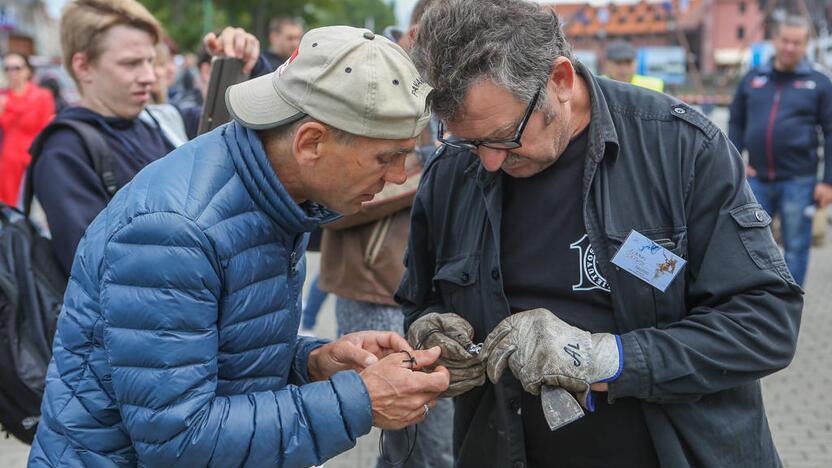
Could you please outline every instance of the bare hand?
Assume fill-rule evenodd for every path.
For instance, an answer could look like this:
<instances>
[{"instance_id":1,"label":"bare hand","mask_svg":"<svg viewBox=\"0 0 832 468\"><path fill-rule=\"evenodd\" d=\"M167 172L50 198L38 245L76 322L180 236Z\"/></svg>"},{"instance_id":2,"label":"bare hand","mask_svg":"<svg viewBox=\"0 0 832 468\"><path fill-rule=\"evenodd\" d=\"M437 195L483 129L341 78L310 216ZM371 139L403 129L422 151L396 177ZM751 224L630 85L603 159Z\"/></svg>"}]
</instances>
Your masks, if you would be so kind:
<instances>
[{"instance_id":1,"label":"bare hand","mask_svg":"<svg viewBox=\"0 0 832 468\"><path fill-rule=\"evenodd\" d=\"M826 208L832 201L832 184L831 184L821 182L816 185L815 190L815 199L819 208L822 209Z\"/></svg>"},{"instance_id":2,"label":"bare hand","mask_svg":"<svg viewBox=\"0 0 832 468\"><path fill-rule=\"evenodd\" d=\"M383 429L399 429L423 421L425 414L425 405L433 406L437 397L448 388L450 379L447 369L440 366L430 373L425 373L417 370L435 363L441 352L439 346L425 350L417 350L410 353L416 361L415 366L408 362L408 356L404 353L391 354L367 368L360 374L366 386L372 403L373 425Z\"/></svg>"},{"instance_id":3,"label":"bare hand","mask_svg":"<svg viewBox=\"0 0 832 468\"><path fill-rule=\"evenodd\" d=\"M388 355L404 350L413 351L406 340L395 332L363 331L345 335L336 341L315 349L309 356L308 369L310 378L315 381L328 379L337 372L347 370L361 371Z\"/></svg>"},{"instance_id":4,"label":"bare hand","mask_svg":"<svg viewBox=\"0 0 832 468\"><path fill-rule=\"evenodd\" d=\"M240 28L226 27L218 38L213 32L209 33L204 37L203 42L209 54L213 56L219 56L239 58L244 62L243 73L250 73L257 61L260 53L260 45L258 39L253 35Z\"/></svg>"},{"instance_id":5,"label":"bare hand","mask_svg":"<svg viewBox=\"0 0 832 468\"><path fill-rule=\"evenodd\" d=\"M746 167L746 176L749 177L756 177L757 173L755 169L751 166L747 164L746 163L745 169Z\"/></svg>"}]
</instances>

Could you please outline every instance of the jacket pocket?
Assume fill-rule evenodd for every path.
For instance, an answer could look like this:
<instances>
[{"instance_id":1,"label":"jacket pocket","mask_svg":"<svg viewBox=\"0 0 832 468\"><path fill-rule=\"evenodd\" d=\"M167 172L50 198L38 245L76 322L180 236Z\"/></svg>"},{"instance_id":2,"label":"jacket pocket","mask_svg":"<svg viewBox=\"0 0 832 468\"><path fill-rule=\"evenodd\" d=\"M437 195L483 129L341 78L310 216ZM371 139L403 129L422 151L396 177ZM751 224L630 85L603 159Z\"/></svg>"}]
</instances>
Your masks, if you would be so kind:
<instances>
[{"instance_id":1,"label":"jacket pocket","mask_svg":"<svg viewBox=\"0 0 832 468\"><path fill-rule=\"evenodd\" d=\"M781 276L789 282L795 283L781 253L774 240L770 229L771 217L758 203L751 203L732 209L730 214L738 226L738 232L743 245L751 258L759 268L776 271Z\"/></svg>"},{"instance_id":2,"label":"jacket pocket","mask_svg":"<svg viewBox=\"0 0 832 468\"><path fill-rule=\"evenodd\" d=\"M686 283L687 269L683 268L663 292L612 263L611 267L615 270L615 281L612 286L619 299L616 312L623 315L618 320L622 327L621 332L639 328L654 327L662 328L683 318L686 314ZM635 229L665 249L682 258L687 260L687 231L686 226ZM629 232L625 233L606 233L613 247L610 252L613 257L625 240Z\"/></svg>"},{"instance_id":3,"label":"jacket pocket","mask_svg":"<svg viewBox=\"0 0 832 468\"><path fill-rule=\"evenodd\" d=\"M433 281L434 289L441 294L443 304L448 312L453 312L465 317L467 311L475 299L475 285L479 278L479 270L480 260L478 255L468 255L453 258L448 260L439 262Z\"/></svg>"}]
</instances>

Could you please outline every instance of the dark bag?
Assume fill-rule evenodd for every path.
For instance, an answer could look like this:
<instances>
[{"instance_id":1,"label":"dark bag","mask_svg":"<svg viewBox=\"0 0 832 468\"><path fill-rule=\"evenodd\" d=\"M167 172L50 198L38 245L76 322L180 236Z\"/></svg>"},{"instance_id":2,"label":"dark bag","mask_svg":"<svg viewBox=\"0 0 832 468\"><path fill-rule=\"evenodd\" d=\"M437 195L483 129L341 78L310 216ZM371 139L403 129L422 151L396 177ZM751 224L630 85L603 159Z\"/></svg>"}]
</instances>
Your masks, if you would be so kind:
<instances>
[{"instance_id":1,"label":"dark bag","mask_svg":"<svg viewBox=\"0 0 832 468\"><path fill-rule=\"evenodd\" d=\"M40 415L40 408L47 369L52 353L52 341L67 281L48 239L43 236L29 218L34 193L33 170L49 134L60 128L69 128L79 133L110 198L118 189L112 161L104 139L95 128L83 122L66 120L53 122L37 137L30 150L32 161L26 177L24 197L24 211L0 203L0 423L4 429L20 440L29 443L33 441Z\"/></svg>"}]
</instances>

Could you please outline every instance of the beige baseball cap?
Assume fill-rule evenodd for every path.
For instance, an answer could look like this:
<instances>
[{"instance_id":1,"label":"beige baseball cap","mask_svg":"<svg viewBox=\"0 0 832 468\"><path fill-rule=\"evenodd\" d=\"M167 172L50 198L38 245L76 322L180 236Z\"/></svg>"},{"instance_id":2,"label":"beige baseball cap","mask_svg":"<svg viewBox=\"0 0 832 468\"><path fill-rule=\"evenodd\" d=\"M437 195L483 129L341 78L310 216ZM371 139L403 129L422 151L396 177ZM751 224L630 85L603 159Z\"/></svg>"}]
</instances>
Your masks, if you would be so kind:
<instances>
[{"instance_id":1,"label":"beige baseball cap","mask_svg":"<svg viewBox=\"0 0 832 468\"><path fill-rule=\"evenodd\" d=\"M345 26L331 26L311 30L305 34L297 51L275 72L229 87L225 96L227 106L233 118L245 126L254 129L267 129L293 122L306 115L345 132L366 137L385 139L408 139L418 136L430 120L430 112L426 104L426 99L432 88L422 79L407 55L401 48L382 36L368 30Z\"/></svg>"}]
</instances>

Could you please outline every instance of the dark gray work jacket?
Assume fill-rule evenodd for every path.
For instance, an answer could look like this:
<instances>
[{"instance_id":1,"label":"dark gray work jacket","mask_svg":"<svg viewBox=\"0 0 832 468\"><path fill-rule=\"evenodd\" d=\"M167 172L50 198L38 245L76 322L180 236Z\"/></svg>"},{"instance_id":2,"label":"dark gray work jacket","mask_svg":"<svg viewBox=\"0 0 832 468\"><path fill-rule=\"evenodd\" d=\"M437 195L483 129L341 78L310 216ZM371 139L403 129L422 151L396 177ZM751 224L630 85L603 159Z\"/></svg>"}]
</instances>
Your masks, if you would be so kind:
<instances>
[{"instance_id":1,"label":"dark gray work jacket","mask_svg":"<svg viewBox=\"0 0 832 468\"><path fill-rule=\"evenodd\" d=\"M764 412L759 379L787 366L794 355L803 302L801 289L795 284L769 231L770 218L758 203L745 181L742 159L723 133L707 118L671 97L590 75L581 65L578 69L589 85L591 104L588 151L583 180L584 219L587 233L597 255L597 266L610 284L614 316L623 342L624 369L619 379L609 385L608 399L639 398L662 467L781 467ZM407 313L407 325L426 312L455 312L471 322L478 342L511 312L502 286L500 264L502 192L501 175L487 172L471 152L444 148L429 163L413 207L405 276L396 295ZM492 466L522 468L525 464L523 425L519 414L521 385L508 373L496 386L487 383L456 399L455 446L458 467ZM609 262L632 229L662 243L689 263L663 293Z\"/></svg>"}]
</instances>

